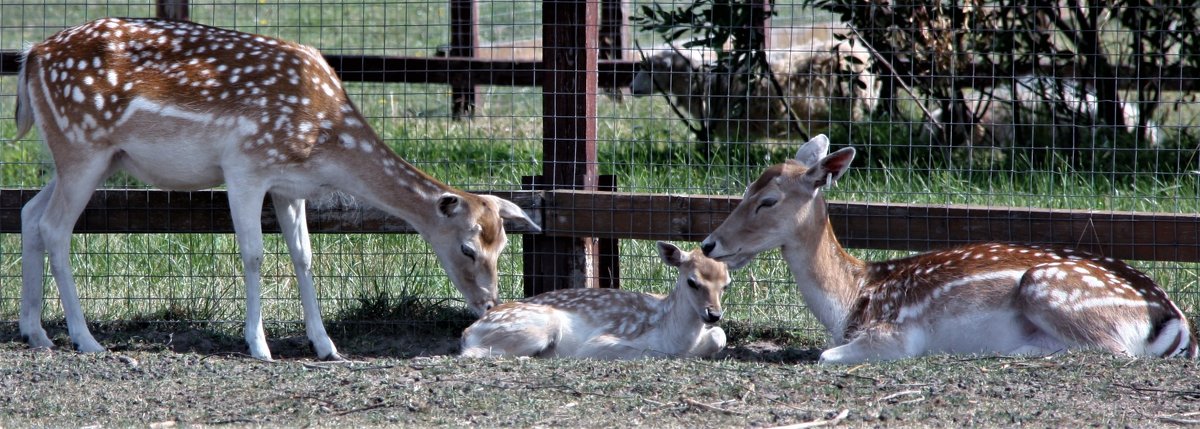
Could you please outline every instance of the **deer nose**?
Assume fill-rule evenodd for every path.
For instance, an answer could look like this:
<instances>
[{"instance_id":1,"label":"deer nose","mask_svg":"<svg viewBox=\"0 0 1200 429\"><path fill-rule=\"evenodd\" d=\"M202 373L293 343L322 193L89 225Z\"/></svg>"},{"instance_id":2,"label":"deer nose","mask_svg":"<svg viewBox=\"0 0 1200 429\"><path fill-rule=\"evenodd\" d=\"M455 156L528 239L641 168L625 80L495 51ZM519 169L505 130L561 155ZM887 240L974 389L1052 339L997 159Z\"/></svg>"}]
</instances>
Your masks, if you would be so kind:
<instances>
[{"instance_id":1,"label":"deer nose","mask_svg":"<svg viewBox=\"0 0 1200 429\"><path fill-rule=\"evenodd\" d=\"M476 301L472 309L471 307L472 312L477 312L476 316L481 317L489 310L499 304L498 303L497 300L490 299L482 301Z\"/></svg>"},{"instance_id":2,"label":"deer nose","mask_svg":"<svg viewBox=\"0 0 1200 429\"><path fill-rule=\"evenodd\" d=\"M715 323L719 321L722 317L722 310L714 310L710 308L706 308L705 311L704 321L707 323Z\"/></svg>"},{"instance_id":3,"label":"deer nose","mask_svg":"<svg viewBox=\"0 0 1200 429\"><path fill-rule=\"evenodd\" d=\"M710 256L712 251L714 250L716 245L715 241L706 240L702 243L701 248L702 252L707 256Z\"/></svg>"}]
</instances>

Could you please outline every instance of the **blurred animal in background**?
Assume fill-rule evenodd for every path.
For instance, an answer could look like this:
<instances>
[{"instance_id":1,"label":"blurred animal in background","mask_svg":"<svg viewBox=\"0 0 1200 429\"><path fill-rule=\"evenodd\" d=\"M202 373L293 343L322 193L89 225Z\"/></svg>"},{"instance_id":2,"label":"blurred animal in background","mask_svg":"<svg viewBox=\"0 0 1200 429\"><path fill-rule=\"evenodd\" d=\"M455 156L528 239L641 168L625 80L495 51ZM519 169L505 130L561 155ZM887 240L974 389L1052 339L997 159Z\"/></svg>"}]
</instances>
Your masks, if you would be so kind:
<instances>
[{"instance_id":1,"label":"blurred animal in background","mask_svg":"<svg viewBox=\"0 0 1200 429\"><path fill-rule=\"evenodd\" d=\"M931 114L944 127L941 135L947 144L983 147L1010 147L1015 144L1030 145L1036 139L1050 139L1036 146L1062 145L1069 146L1085 141L1095 135L1099 109L1099 100L1091 88L1075 80L1045 76L1023 75L1017 77L1011 86L999 86L967 93L962 104L955 104L956 108L940 108L932 110ZM1156 147L1162 143L1163 131L1153 119L1147 120L1144 127L1140 126L1141 113L1136 103L1121 101L1120 106L1125 131L1135 135L1145 146ZM926 133L937 133L935 125L927 125Z\"/></svg>"},{"instance_id":2,"label":"blurred animal in background","mask_svg":"<svg viewBox=\"0 0 1200 429\"><path fill-rule=\"evenodd\" d=\"M867 118L878 105L880 81L871 70L873 62L870 52L853 38L837 40L815 40L766 51L766 61L775 79L756 79L750 84L740 76L744 71L719 71L714 67L715 53L708 49L683 48L676 44L652 50L645 57L631 84L630 91L635 97L663 93L713 138L728 141L746 141L796 138L795 128L791 125L787 107L795 114L799 127L807 133L821 132L835 122L861 121Z\"/></svg>"}]
</instances>

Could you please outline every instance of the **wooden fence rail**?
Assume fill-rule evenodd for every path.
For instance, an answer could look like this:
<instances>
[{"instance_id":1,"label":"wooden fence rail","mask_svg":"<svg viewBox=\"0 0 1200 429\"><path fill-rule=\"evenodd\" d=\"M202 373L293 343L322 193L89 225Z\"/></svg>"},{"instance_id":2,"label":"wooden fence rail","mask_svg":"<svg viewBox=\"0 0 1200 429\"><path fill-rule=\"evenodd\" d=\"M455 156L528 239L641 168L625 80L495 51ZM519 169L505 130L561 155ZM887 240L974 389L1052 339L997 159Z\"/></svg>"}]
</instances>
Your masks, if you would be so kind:
<instances>
[{"instance_id":1,"label":"wooden fence rail","mask_svg":"<svg viewBox=\"0 0 1200 429\"><path fill-rule=\"evenodd\" d=\"M970 206L929 206L909 204L830 202L831 223L846 247L919 251L977 241L1001 241L1063 244L1122 259L1191 262L1200 262L1200 215L1129 212L1031 209ZM741 199L737 197L552 190L489 193L513 200L541 220L545 235L555 237L593 237L619 239L700 241L722 222ZM225 192L221 191L175 192L151 190L98 190L75 228L79 233L233 233ZM312 233L414 233L407 224L378 210L350 203L310 205L308 217ZM29 189L0 189L0 233L20 233L20 209L38 190ZM264 204L263 223L265 231L278 231L270 204ZM528 232L511 225L509 231L517 234Z\"/></svg>"},{"instance_id":2,"label":"wooden fence rail","mask_svg":"<svg viewBox=\"0 0 1200 429\"><path fill-rule=\"evenodd\" d=\"M344 81L512 86L542 86L545 69L541 61L511 61L464 58L327 54L325 58ZM1153 83L1167 91L1200 91L1200 70L1194 67L1172 67L1161 69L1138 69L1130 67L1122 67L1117 70L1119 89L1135 89L1140 85ZM639 61L632 60L602 60L598 61L598 86L603 87L629 87ZM0 75L15 75L19 69L19 52L0 50ZM999 84L1006 76L981 75L963 78L962 84L968 87L986 88ZM1041 70L1041 72L1054 76L1055 70ZM1034 67L1028 66L1023 68L1032 71Z\"/></svg>"}]
</instances>

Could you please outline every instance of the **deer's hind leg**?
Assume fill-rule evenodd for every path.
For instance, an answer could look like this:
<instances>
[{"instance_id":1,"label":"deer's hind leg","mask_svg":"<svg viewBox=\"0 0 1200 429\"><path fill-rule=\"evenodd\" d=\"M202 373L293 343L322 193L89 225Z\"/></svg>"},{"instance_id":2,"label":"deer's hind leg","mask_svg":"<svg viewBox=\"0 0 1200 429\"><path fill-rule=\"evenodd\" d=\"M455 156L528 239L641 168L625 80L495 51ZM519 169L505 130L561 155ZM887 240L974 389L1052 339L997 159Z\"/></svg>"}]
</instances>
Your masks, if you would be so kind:
<instances>
[{"instance_id":1,"label":"deer's hind leg","mask_svg":"<svg viewBox=\"0 0 1200 429\"><path fill-rule=\"evenodd\" d=\"M41 219L58 180L53 179L23 207L21 216L22 224L22 280L21 303L19 321L21 337L33 348L51 348L54 344L49 338L41 323L42 307L44 303L44 280L46 253L46 247L40 232Z\"/></svg>"},{"instance_id":2,"label":"deer's hind leg","mask_svg":"<svg viewBox=\"0 0 1200 429\"><path fill-rule=\"evenodd\" d=\"M1132 278L1087 260L1074 260L1040 265L1033 268L1022 278L1017 294L1017 304L1024 316L1042 333L1062 343L1062 349L1101 349L1115 354L1131 356L1168 356L1190 347L1192 336L1186 322L1170 302L1149 300L1130 286L1130 282L1151 281L1143 277Z\"/></svg>"},{"instance_id":3,"label":"deer's hind leg","mask_svg":"<svg viewBox=\"0 0 1200 429\"><path fill-rule=\"evenodd\" d=\"M22 211L30 216L22 219L23 257L41 259L43 251L48 258L51 272L56 282L73 346L80 352L100 352L105 350L94 338L86 324L70 264L70 247L73 228L95 190L113 171L112 155L106 152L69 154L69 160L56 158L57 170L49 185ZM38 260L23 262L22 314L26 327L33 324L35 309L39 314L42 299L41 284L43 264ZM30 336L31 346L40 347L51 345L37 321L37 328L22 332ZM44 201L41 195L48 192Z\"/></svg>"},{"instance_id":4,"label":"deer's hind leg","mask_svg":"<svg viewBox=\"0 0 1200 429\"><path fill-rule=\"evenodd\" d=\"M558 325L552 316L538 313L515 311L507 307L499 307L499 312L512 312L507 315L498 315L495 309L466 329L463 334L461 357L485 357L518 356L545 357L556 355L556 347L561 338Z\"/></svg>"}]
</instances>

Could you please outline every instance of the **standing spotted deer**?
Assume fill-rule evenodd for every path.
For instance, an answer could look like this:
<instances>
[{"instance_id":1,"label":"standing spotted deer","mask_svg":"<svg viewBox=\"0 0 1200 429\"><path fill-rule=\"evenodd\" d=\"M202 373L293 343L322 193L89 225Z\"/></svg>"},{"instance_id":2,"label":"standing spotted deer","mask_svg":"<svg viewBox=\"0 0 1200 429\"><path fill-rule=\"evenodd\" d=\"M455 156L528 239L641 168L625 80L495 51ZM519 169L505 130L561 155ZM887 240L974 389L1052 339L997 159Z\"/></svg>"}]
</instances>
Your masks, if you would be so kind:
<instances>
[{"instance_id":1,"label":"standing spotted deer","mask_svg":"<svg viewBox=\"0 0 1200 429\"><path fill-rule=\"evenodd\" d=\"M863 262L844 252L829 225L826 203L819 190L844 175L856 152L848 147L827 155L829 140L822 134L800 147L795 159L770 168L748 188L741 203L701 245L706 255L740 269L761 252L780 247L806 304L825 327L835 347L821 353L822 363L842 363L897 359L936 353L987 353L1041 355L1072 349L1099 349L1128 356L1197 356L1197 341L1184 314L1149 277L1121 261L1067 248L993 243L974 244L882 262Z\"/></svg>"},{"instance_id":2,"label":"standing spotted deer","mask_svg":"<svg viewBox=\"0 0 1200 429\"><path fill-rule=\"evenodd\" d=\"M323 326L311 272L311 247L305 219L305 199L333 191L346 192L409 222L430 244L448 275L478 315L497 303L497 259L507 242L502 219L510 219L537 231L538 227L515 204L497 197L466 193L440 182L403 160L381 141L346 95L335 73L314 48L275 39L184 22L106 18L64 30L26 51L18 85L18 139L36 124L57 166L50 183L22 209L22 274L21 333L33 347L52 347L40 321L45 254L59 290L72 343L81 352L104 351L88 330L69 265L71 229L97 186L119 169L155 186L177 190L197 190L225 183L244 270L247 303L245 335L253 357L271 360L262 325L260 272L263 250L260 216L265 195L270 194L296 271L308 337L321 359L341 359Z\"/></svg>"},{"instance_id":3,"label":"standing spotted deer","mask_svg":"<svg viewBox=\"0 0 1200 429\"><path fill-rule=\"evenodd\" d=\"M523 301L505 303L494 308L464 331L462 355L466 357L510 356L567 357L606 359L634 359L648 357L709 357L723 349L726 343L725 331L714 325L722 318L721 297L731 281L725 264L707 258L698 249L686 253L670 243L659 242L657 246L662 261L679 270L674 290L666 297L612 289L566 289L545 293Z\"/></svg>"}]
</instances>

